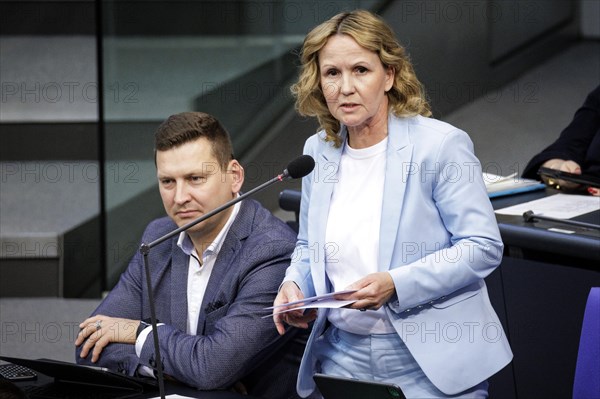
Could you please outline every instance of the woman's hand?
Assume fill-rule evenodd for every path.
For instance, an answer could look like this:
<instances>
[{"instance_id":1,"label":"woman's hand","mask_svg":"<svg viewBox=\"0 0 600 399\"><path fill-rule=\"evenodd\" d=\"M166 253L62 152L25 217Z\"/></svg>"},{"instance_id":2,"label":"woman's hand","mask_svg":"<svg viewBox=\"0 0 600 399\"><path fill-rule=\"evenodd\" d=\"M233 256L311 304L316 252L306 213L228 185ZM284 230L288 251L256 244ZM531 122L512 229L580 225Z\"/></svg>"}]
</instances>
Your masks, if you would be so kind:
<instances>
[{"instance_id":1,"label":"woman's hand","mask_svg":"<svg viewBox=\"0 0 600 399\"><path fill-rule=\"evenodd\" d=\"M360 279L349 286L345 289L352 289L357 291L351 294L336 295L336 299L347 300L356 299L357 301L347 307L354 309L361 309L377 310L390 300L395 291L395 286L391 275L387 272L376 272L368 275Z\"/></svg>"},{"instance_id":2,"label":"woman's hand","mask_svg":"<svg viewBox=\"0 0 600 399\"><path fill-rule=\"evenodd\" d=\"M315 309L311 309L305 313L303 309L300 309L273 315L273 319L279 334L281 335L285 334L285 327L284 323L296 327L308 329L308 323L312 321L316 318L317 313ZM303 299L304 295L294 282L289 281L283 284L274 302L274 306ZM288 307L284 307L273 310L276 312L288 309Z\"/></svg>"}]
</instances>

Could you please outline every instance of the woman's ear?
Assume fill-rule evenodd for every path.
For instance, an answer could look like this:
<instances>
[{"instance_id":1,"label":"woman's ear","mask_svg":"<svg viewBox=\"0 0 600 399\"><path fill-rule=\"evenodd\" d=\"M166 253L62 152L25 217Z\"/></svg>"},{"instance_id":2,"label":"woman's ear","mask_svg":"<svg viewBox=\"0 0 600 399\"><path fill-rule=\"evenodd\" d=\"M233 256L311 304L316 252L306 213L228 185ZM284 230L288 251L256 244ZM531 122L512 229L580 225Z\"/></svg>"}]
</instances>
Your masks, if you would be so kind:
<instances>
[{"instance_id":1,"label":"woman's ear","mask_svg":"<svg viewBox=\"0 0 600 399\"><path fill-rule=\"evenodd\" d=\"M395 80L395 70L393 67L389 66L386 71L386 75L385 90L386 93L392 88Z\"/></svg>"}]
</instances>

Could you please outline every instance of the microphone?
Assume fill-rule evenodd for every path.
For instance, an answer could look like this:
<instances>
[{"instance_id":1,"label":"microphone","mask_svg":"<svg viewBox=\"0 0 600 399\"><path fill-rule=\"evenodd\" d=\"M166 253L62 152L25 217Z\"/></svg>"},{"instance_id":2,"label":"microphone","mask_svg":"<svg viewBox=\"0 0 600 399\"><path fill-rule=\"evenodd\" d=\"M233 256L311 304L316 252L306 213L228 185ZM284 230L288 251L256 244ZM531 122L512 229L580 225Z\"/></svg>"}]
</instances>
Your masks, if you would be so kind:
<instances>
[{"instance_id":1,"label":"microphone","mask_svg":"<svg viewBox=\"0 0 600 399\"><path fill-rule=\"evenodd\" d=\"M532 210L530 210L523 213L523 218L525 222L530 223L535 222L535 219L542 220L551 221L559 223L581 227L595 229L600 229L600 225L577 221L566 219L562 219L544 216L540 215L536 215Z\"/></svg>"},{"instance_id":2,"label":"microphone","mask_svg":"<svg viewBox=\"0 0 600 399\"><path fill-rule=\"evenodd\" d=\"M301 178L307 175L314 169L315 163L314 159L309 155L303 155L298 157L289 163L287 167L283 173L286 177L293 179Z\"/></svg>"},{"instance_id":3,"label":"microphone","mask_svg":"<svg viewBox=\"0 0 600 399\"><path fill-rule=\"evenodd\" d=\"M140 247L140 252L144 258L144 262L149 304L151 316L151 322L157 372L159 391L161 399L165 399L164 382L164 377L159 345L158 338L156 313L152 288L149 262L148 255L152 248L167 240L225 210L240 201L273 184L284 180L301 178L307 175L314 169L315 163L314 159L308 155L302 155L291 161L281 174L245 193L203 215L189 223L176 229L149 243L142 243Z\"/></svg>"}]
</instances>

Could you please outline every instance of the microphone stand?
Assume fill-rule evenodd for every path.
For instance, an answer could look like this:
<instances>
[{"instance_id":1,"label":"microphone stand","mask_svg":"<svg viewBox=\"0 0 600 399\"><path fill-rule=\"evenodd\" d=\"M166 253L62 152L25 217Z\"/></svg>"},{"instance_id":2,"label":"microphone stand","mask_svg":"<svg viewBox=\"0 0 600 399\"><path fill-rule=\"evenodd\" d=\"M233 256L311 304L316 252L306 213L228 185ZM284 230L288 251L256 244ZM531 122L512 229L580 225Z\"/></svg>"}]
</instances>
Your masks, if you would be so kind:
<instances>
[{"instance_id":1,"label":"microphone stand","mask_svg":"<svg viewBox=\"0 0 600 399\"><path fill-rule=\"evenodd\" d=\"M157 372L159 391L161 399L165 399L164 378L162 363L158 338L156 313L155 308L148 256L151 249L163 242L203 221L228 208L255 193L277 182L291 178L286 168L283 173L247 192L239 196L208 213L185 225L180 227L149 243L142 243L140 247L140 252L143 256L148 294L148 299L150 303L151 322Z\"/></svg>"}]
</instances>

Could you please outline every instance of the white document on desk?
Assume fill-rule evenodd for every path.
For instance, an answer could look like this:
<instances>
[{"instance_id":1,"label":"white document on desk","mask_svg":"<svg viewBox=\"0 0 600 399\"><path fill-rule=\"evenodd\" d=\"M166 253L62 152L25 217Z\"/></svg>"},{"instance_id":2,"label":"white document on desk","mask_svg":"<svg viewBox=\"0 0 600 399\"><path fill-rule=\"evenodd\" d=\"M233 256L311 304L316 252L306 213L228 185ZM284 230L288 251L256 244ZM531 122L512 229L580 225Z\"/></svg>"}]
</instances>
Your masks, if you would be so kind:
<instances>
[{"instance_id":1,"label":"white document on desk","mask_svg":"<svg viewBox=\"0 0 600 399\"><path fill-rule=\"evenodd\" d=\"M536 214L561 219L568 219L591 212L596 211L600 209L600 197L596 197L587 195L561 194L556 194L551 196L501 209L494 211L498 214L511 215L516 215L520 216L524 213L531 210Z\"/></svg>"}]
</instances>

